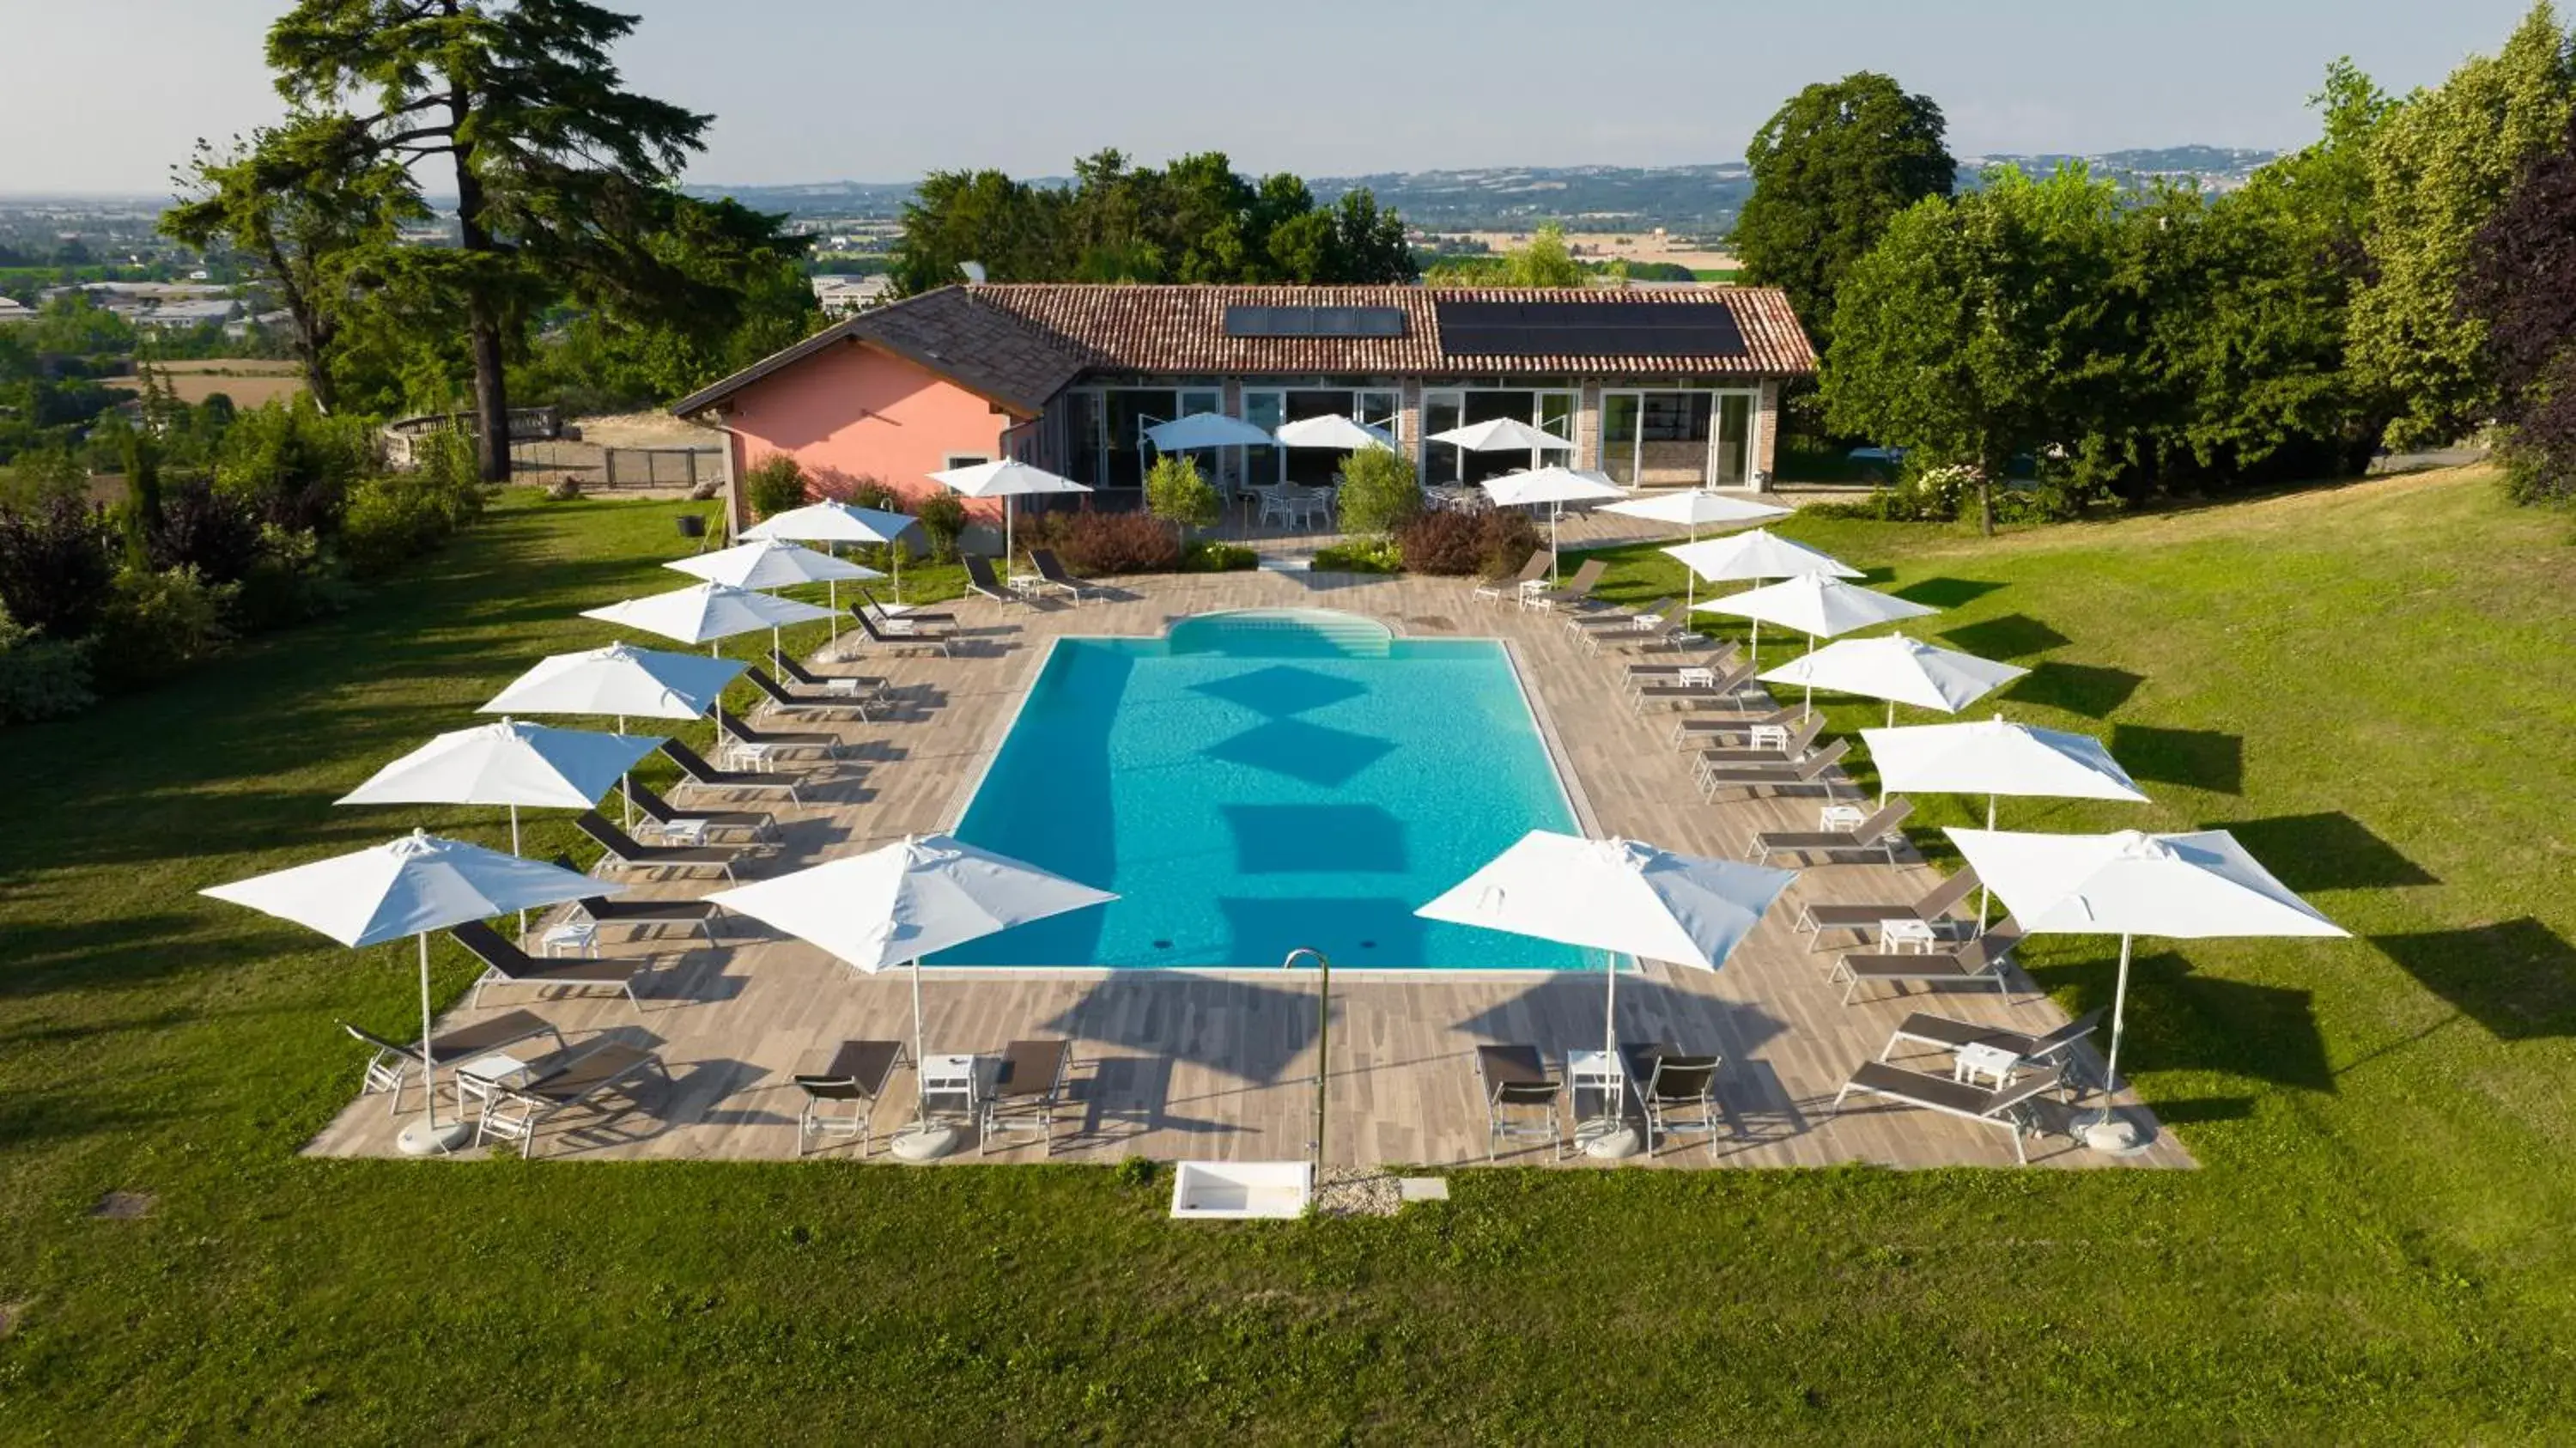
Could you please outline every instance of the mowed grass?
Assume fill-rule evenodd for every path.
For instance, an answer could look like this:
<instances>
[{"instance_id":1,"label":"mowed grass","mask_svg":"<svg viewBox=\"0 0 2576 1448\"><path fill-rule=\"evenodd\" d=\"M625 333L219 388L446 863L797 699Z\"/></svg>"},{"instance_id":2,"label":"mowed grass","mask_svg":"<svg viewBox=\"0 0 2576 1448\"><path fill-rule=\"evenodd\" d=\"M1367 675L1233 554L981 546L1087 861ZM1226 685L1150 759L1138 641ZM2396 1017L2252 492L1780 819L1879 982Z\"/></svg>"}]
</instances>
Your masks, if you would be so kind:
<instances>
[{"instance_id":1,"label":"mowed grass","mask_svg":"<svg viewBox=\"0 0 2576 1448\"><path fill-rule=\"evenodd\" d=\"M2576 795L2576 616L2566 518L2506 508L2485 477L2440 475L1985 542L1947 529L1800 521L1788 530L1884 573L1879 583L1949 608L1926 632L2041 668L1999 706L2014 717L2103 733L2159 801L2140 809L2007 802L2009 827L2231 826L2359 940L2146 944L2134 979L2129 1064L2205 1166L2196 1172L1458 1172L1454 1200L1383 1221L1206 1226L1163 1221L1162 1193L1094 1167L308 1161L296 1147L351 1095L358 1063L333 1019L401 1030L413 986L403 950L351 952L193 895L200 886L378 840L415 817L328 805L380 762L447 727L535 656L604 639L575 609L666 585L670 505L514 506L353 614L63 725L13 731L15 818L0 851L0 1438L69 1441L524 1439L568 1429L598 1441L2017 1441L2551 1441L2569 1432L2576 989L2568 801ZM2039 981L2076 1009L2108 998L2112 942L2057 940L2029 952ZM1615 577L1628 596L1662 591L1652 550L1636 550ZM491 812L429 812L417 822L497 842ZM150 1193L141 1219L92 1216L106 1191ZM1923 799L1923 823L1965 822L1966 803ZM438 984L453 996L470 971L443 953ZM1835 704L1838 726L1875 722L1876 706Z\"/></svg>"}]
</instances>

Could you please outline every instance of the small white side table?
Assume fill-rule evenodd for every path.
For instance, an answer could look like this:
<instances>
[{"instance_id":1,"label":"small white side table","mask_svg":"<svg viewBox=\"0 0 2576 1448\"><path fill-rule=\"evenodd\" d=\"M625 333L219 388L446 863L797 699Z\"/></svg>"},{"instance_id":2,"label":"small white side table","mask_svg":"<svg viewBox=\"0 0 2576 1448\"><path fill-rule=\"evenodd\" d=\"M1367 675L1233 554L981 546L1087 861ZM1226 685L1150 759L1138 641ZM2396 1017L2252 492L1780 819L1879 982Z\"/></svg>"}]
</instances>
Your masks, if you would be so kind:
<instances>
[{"instance_id":1,"label":"small white side table","mask_svg":"<svg viewBox=\"0 0 2576 1448\"><path fill-rule=\"evenodd\" d=\"M1997 1046L1980 1043L1970 1043L1959 1048L1954 1059L1954 1080L1999 1090L2009 1082L2020 1057Z\"/></svg>"},{"instance_id":2,"label":"small white side table","mask_svg":"<svg viewBox=\"0 0 2576 1448\"><path fill-rule=\"evenodd\" d=\"M595 958L600 954L597 924L591 921L577 920L551 927L539 938L542 954L551 957L566 955Z\"/></svg>"},{"instance_id":3,"label":"small white side table","mask_svg":"<svg viewBox=\"0 0 2576 1448\"><path fill-rule=\"evenodd\" d=\"M1868 819L1867 813L1858 805L1838 802L1825 804L1819 811L1818 828L1819 832L1841 832L1854 830Z\"/></svg>"},{"instance_id":4,"label":"small white side table","mask_svg":"<svg viewBox=\"0 0 2576 1448\"><path fill-rule=\"evenodd\" d=\"M1915 919L1885 919L1878 924L1881 948L1891 951L1905 951L1922 954L1933 953L1938 947L1938 935L1931 921Z\"/></svg>"}]
</instances>

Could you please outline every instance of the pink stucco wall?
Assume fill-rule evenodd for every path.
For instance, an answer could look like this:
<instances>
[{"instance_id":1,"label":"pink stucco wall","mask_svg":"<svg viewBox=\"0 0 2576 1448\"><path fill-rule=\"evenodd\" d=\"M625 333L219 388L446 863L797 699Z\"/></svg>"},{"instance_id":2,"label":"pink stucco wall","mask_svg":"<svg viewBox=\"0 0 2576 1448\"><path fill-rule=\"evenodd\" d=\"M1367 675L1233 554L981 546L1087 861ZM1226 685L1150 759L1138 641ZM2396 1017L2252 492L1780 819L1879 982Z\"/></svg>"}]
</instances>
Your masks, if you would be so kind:
<instances>
[{"instance_id":1,"label":"pink stucco wall","mask_svg":"<svg viewBox=\"0 0 2576 1448\"><path fill-rule=\"evenodd\" d=\"M735 434L736 472L781 451L792 455L817 479L873 477L912 500L938 489L925 478L958 454L999 457L1003 431L1014 419L983 398L903 359L855 343L835 346L750 385L730 399L723 424ZM999 512L970 502L970 510Z\"/></svg>"}]
</instances>

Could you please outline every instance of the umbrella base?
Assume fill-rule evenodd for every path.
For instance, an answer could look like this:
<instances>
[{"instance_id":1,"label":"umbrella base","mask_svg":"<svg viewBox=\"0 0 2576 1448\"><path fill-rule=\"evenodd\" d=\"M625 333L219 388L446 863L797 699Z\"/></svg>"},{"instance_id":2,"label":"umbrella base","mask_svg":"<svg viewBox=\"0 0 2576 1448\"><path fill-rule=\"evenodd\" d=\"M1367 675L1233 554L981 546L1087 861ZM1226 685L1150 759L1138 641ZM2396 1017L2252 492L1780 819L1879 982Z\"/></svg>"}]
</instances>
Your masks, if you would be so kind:
<instances>
[{"instance_id":1,"label":"umbrella base","mask_svg":"<svg viewBox=\"0 0 2576 1448\"><path fill-rule=\"evenodd\" d=\"M434 1129L420 1121L405 1127L398 1137L398 1148L407 1156L419 1157L448 1154L461 1148L474 1135L471 1123L461 1122L442 1123Z\"/></svg>"},{"instance_id":2,"label":"umbrella base","mask_svg":"<svg viewBox=\"0 0 2576 1448\"><path fill-rule=\"evenodd\" d=\"M1623 1122L1609 1119L1598 1119L1578 1124L1575 1135L1576 1148L1587 1157L1603 1160L1616 1160L1634 1156L1642 1150L1642 1142L1638 1132Z\"/></svg>"},{"instance_id":3,"label":"umbrella base","mask_svg":"<svg viewBox=\"0 0 2576 1448\"><path fill-rule=\"evenodd\" d=\"M889 1152L897 1160L914 1163L929 1162L951 1154L960 1144L961 1133L956 1127L945 1125L916 1125L902 1128L890 1139Z\"/></svg>"},{"instance_id":4,"label":"umbrella base","mask_svg":"<svg viewBox=\"0 0 2576 1448\"><path fill-rule=\"evenodd\" d=\"M2136 1121L2126 1116L2106 1112L2097 1119L2078 1129L2077 1136L2089 1149L2111 1155L2128 1155L2146 1150L2152 1139Z\"/></svg>"}]
</instances>

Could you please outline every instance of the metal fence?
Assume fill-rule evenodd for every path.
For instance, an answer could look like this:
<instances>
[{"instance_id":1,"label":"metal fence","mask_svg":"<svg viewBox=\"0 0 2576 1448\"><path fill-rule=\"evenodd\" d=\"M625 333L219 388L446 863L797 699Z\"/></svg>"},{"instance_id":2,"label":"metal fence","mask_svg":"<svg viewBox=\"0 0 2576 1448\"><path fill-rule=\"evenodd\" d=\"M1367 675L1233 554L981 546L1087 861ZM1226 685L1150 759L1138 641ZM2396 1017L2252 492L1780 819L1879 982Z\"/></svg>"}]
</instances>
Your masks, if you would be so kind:
<instances>
[{"instance_id":1,"label":"metal fence","mask_svg":"<svg viewBox=\"0 0 2576 1448\"><path fill-rule=\"evenodd\" d=\"M720 480L723 475L723 451L715 448L666 447L662 448L603 448L602 474L604 486L611 488L693 488L702 482Z\"/></svg>"}]
</instances>

